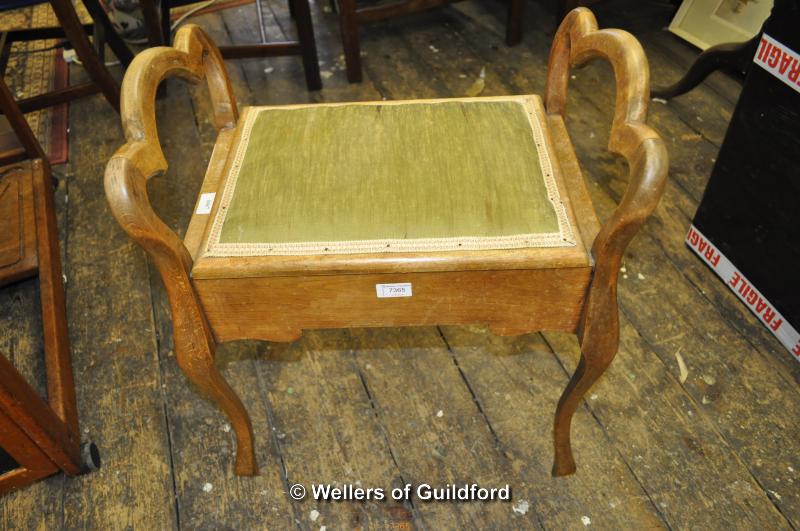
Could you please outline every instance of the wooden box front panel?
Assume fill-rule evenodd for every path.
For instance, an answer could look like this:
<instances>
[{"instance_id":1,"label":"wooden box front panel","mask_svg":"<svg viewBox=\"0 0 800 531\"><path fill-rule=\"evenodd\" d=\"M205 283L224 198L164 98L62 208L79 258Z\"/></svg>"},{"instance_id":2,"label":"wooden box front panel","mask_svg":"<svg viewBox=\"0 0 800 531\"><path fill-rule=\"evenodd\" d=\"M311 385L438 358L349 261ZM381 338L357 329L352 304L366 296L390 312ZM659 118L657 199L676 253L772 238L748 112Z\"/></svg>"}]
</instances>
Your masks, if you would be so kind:
<instances>
[{"instance_id":1,"label":"wooden box front panel","mask_svg":"<svg viewBox=\"0 0 800 531\"><path fill-rule=\"evenodd\" d=\"M33 274L37 268L35 214L34 210L32 172L28 162L0 168L0 224L3 228L0 232L0 286L7 284Z\"/></svg>"},{"instance_id":2,"label":"wooden box front panel","mask_svg":"<svg viewBox=\"0 0 800 531\"><path fill-rule=\"evenodd\" d=\"M575 331L591 273L591 268L560 269L335 275L219 279L195 279L194 284L217 340L251 339L290 341L298 338L304 329L447 325L454 324L486 324L498 335L513 335L542 330ZM412 296L407 297L378 298L376 284L410 283Z\"/></svg>"}]
</instances>

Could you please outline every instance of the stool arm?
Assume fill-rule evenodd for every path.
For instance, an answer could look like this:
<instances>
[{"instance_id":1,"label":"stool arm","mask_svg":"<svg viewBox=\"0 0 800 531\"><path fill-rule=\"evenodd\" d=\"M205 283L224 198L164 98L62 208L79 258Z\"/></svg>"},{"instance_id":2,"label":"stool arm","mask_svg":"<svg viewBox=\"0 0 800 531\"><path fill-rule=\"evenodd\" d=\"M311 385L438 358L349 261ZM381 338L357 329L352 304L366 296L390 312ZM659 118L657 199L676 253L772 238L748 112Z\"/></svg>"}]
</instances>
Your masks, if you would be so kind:
<instances>
[{"instance_id":1,"label":"stool arm","mask_svg":"<svg viewBox=\"0 0 800 531\"><path fill-rule=\"evenodd\" d=\"M597 274L606 275L617 272L624 249L656 207L665 187L668 165L668 156L663 142L657 133L645 123L649 99L649 70L646 57L640 43L628 32L615 29L598 30L595 16L587 8L576 8L567 15L557 31L550 54L545 92L545 106L548 113L565 114L569 73L571 67L580 65L600 56L611 62L616 80L616 103L608 146L609 151L624 156L629 166L629 181L627 189L619 205L597 234L592 246L592 252L597 264ZM600 268L610 270L601 273Z\"/></svg>"},{"instance_id":2,"label":"stool arm","mask_svg":"<svg viewBox=\"0 0 800 531\"><path fill-rule=\"evenodd\" d=\"M616 100L608 147L609 151L624 156L629 166L629 182L623 197L616 209L601 227L593 242L591 251L595 262L593 277L577 332L588 366L599 367L610 362L617 350L619 330L616 292L619 267L626 247L656 207L665 187L668 168L668 156L664 143L656 132L645 124L649 95L649 71L645 55L639 42L628 32L612 29L598 30L595 16L586 8L577 8L567 15L557 31L550 54L545 92L545 105L547 112L564 116L570 67L580 65L595 57L603 57L612 64L616 81Z\"/></svg>"},{"instance_id":3,"label":"stool arm","mask_svg":"<svg viewBox=\"0 0 800 531\"><path fill-rule=\"evenodd\" d=\"M105 192L113 214L124 230L154 258L161 274L178 264L188 272L191 267L192 260L181 239L154 212L148 199L146 180L167 171L168 165L159 142L155 114L156 92L161 81L170 76L177 76L196 84L206 77L211 98L215 125L219 129L235 127L238 115L232 88L219 50L198 25L186 25L177 32L173 47L158 47L147 49L136 56L127 71L122 84L121 101L122 124L126 142L113 156L107 166L105 174Z\"/></svg>"},{"instance_id":4,"label":"stool arm","mask_svg":"<svg viewBox=\"0 0 800 531\"><path fill-rule=\"evenodd\" d=\"M617 298L617 285L621 259L627 246L656 207L665 187L668 165L668 156L663 142L656 132L645 124L649 95L649 72L646 58L638 41L626 31L610 29L598 30L594 15L586 8L578 8L568 13L557 31L550 54L545 92L545 106L548 113L564 116L570 67L580 65L595 57L603 57L612 64L616 81L616 100L608 147L609 151L624 156L629 167L629 182L622 200L594 237L591 250L594 261L593 273L576 332L580 341L581 355L579 364L558 404L554 425L555 458L553 474L559 476L573 473L575 469L570 440L570 425L572 417L584 395L604 372L617 353L619 344L619 314Z\"/></svg>"}]
</instances>

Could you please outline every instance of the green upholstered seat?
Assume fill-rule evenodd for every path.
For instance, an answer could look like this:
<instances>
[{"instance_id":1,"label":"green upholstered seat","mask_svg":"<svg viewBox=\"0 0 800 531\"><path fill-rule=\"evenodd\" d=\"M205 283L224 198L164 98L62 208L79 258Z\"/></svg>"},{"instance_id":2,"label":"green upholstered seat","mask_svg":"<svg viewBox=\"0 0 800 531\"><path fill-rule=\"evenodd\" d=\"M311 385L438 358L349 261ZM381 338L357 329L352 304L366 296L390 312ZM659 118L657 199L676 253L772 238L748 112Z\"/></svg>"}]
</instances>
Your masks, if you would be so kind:
<instances>
[{"instance_id":1,"label":"green upholstered seat","mask_svg":"<svg viewBox=\"0 0 800 531\"><path fill-rule=\"evenodd\" d=\"M246 110L208 242L206 256L252 256L276 254L315 254L574 246L571 229L554 178L544 136L540 101L534 96L521 97L276 107L251 107Z\"/></svg>"}]
</instances>

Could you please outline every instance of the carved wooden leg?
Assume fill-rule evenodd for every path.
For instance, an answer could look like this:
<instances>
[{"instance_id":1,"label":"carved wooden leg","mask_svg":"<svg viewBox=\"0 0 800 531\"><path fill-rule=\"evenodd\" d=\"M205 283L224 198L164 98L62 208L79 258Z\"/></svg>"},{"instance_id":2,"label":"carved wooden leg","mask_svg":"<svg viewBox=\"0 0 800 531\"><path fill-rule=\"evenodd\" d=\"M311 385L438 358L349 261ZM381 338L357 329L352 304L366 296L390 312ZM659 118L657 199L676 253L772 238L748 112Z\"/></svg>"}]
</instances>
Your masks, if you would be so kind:
<instances>
[{"instance_id":1,"label":"carved wooden leg","mask_svg":"<svg viewBox=\"0 0 800 531\"><path fill-rule=\"evenodd\" d=\"M616 273L619 267L618 255L597 266L584 308L583 319L578 331L581 345L581 358L577 368L560 399L556 411L554 426L555 460L552 472L553 476L562 476L574 473L576 468L571 448L571 420L584 395L605 371L617 353L619 341L619 322L616 289Z\"/></svg>"},{"instance_id":2,"label":"carved wooden leg","mask_svg":"<svg viewBox=\"0 0 800 531\"><path fill-rule=\"evenodd\" d=\"M209 345L185 344L179 344L177 333L175 339L175 350L178 364L186 375L199 389L213 400L224 412L228 418L235 432L237 443L237 450L234 470L237 475L256 475L258 471L254 453L252 426L249 416L244 406L234 391L218 371L214 361L213 347Z\"/></svg>"},{"instance_id":3,"label":"carved wooden leg","mask_svg":"<svg viewBox=\"0 0 800 531\"><path fill-rule=\"evenodd\" d=\"M610 152L625 156L629 169L628 186L617 208L597 232L590 252L596 263L577 331L582 351L580 363L558 404L554 426L555 458L553 476L575 473L575 465L570 446L570 429L571 419L583 396L606 369L617 352L619 341L619 316L617 302L617 280L623 253L632 239L656 207L665 187L668 165L668 156L663 141L645 122L649 92L647 61L641 46L632 35L620 30L598 30L595 18L588 9L578 8L568 13L557 31L550 54L545 92L545 106L549 114L565 115L570 67L582 65L593 57L605 57L614 67L617 97L614 118L608 145ZM596 0L559 0L560 5L586 4Z\"/></svg>"}]
</instances>

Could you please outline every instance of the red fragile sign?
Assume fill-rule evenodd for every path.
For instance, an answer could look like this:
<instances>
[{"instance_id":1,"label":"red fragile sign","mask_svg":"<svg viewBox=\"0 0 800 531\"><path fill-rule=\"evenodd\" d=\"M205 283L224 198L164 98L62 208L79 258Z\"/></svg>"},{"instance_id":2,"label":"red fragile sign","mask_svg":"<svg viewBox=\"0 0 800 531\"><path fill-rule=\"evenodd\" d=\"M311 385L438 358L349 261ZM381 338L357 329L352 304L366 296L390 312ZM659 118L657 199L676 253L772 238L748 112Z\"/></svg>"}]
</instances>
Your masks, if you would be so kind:
<instances>
[{"instance_id":1,"label":"red fragile sign","mask_svg":"<svg viewBox=\"0 0 800 531\"><path fill-rule=\"evenodd\" d=\"M800 93L800 55L768 35L763 33L758 49L754 58L754 62Z\"/></svg>"},{"instance_id":2,"label":"red fragile sign","mask_svg":"<svg viewBox=\"0 0 800 531\"><path fill-rule=\"evenodd\" d=\"M686 239L687 245L706 262L709 266L747 306L790 352L800 361L800 334L753 285L703 234L692 225L689 230Z\"/></svg>"}]
</instances>

